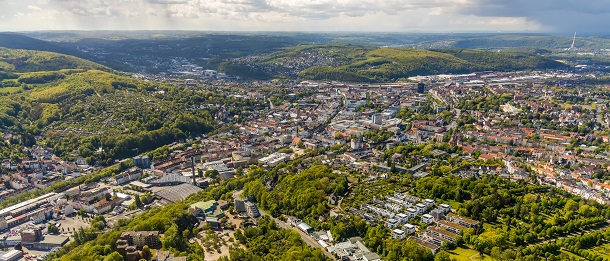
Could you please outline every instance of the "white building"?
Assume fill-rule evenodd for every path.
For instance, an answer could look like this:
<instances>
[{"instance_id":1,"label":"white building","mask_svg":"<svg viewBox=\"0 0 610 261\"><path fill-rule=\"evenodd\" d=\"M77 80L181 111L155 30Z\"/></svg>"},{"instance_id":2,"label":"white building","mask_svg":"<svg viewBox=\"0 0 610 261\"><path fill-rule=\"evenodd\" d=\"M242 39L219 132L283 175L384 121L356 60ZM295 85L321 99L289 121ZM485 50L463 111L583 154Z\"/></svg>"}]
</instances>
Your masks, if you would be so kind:
<instances>
[{"instance_id":1,"label":"white building","mask_svg":"<svg viewBox=\"0 0 610 261\"><path fill-rule=\"evenodd\" d=\"M394 229L391 233L392 237L398 239L403 239L407 236L406 235L405 231L398 229Z\"/></svg>"},{"instance_id":2,"label":"white building","mask_svg":"<svg viewBox=\"0 0 610 261\"><path fill-rule=\"evenodd\" d=\"M414 234L416 229L414 225L410 224L405 224L403 227L404 231L409 234Z\"/></svg>"},{"instance_id":3,"label":"white building","mask_svg":"<svg viewBox=\"0 0 610 261\"><path fill-rule=\"evenodd\" d=\"M422 222L426 224L432 224L430 223L434 222L434 218L433 216L428 214L424 214L421 219Z\"/></svg>"}]
</instances>

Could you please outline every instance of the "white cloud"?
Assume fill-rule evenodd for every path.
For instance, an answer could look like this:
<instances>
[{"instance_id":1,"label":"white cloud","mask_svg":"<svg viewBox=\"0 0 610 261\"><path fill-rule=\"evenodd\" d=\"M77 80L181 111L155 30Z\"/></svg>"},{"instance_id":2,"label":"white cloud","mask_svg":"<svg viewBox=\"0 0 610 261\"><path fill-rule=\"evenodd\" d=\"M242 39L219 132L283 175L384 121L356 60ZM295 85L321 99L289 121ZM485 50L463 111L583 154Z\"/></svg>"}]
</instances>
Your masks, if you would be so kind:
<instances>
[{"instance_id":1,"label":"white cloud","mask_svg":"<svg viewBox=\"0 0 610 261\"><path fill-rule=\"evenodd\" d=\"M35 10L37 11L42 10L39 6L33 5L28 5L27 8L31 10Z\"/></svg>"}]
</instances>

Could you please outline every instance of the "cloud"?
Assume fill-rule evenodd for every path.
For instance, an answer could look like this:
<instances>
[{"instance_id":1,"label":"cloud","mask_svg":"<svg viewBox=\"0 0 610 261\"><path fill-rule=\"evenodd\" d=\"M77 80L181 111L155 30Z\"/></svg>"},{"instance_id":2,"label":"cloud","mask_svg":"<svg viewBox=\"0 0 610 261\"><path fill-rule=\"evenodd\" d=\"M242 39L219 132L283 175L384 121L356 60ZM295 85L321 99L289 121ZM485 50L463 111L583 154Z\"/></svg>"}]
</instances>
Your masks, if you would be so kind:
<instances>
[{"instance_id":1,"label":"cloud","mask_svg":"<svg viewBox=\"0 0 610 261\"><path fill-rule=\"evenodd\" d=\"M469 3L460 7L458 12L462 14L468 14L483 17L521 17L541 24L553 31L572 31L576 30L592 32L605 31L607 30L604 25L610 20L610 5L607 0L538 0L534 1L526 0L470 0Z\"/></svg>"},{"instance_id":2,"label":"cloud","mask_svg":"<svg viewBox=\"0 0 610 261\"><path fill-rule=\"evenodd\" d=\"M42 10L39 6L33 5L28 5L27 8L31 10L38 10L36 11Z\"/></svg>"},{"instance_id":3,"label":"cloud","mask_svg":"<svg viewBox=\"0 0 610 261\"><path fill-rule=\"evenodd\" d=\"M72 29L172 29L170 28L203 30L210 29L235 30L374 30L378 31L391 30L433 30L437 31L502 30L525 30L529 31L550 30L560 31L605 30L604 26L610 19L610 6L606 0L468 0L18 0L0 1L0 14L7 17L28 16L30 23L25 24L18 21L4 21L0 25L0 29L29 28L36 30L36 26L47 25L48 19L52 14L57 14L57 22L54 26ZM45 16L36 14L46 12ZM66 20L62 25L59 20Z\"/></svg>"}]
</instances>

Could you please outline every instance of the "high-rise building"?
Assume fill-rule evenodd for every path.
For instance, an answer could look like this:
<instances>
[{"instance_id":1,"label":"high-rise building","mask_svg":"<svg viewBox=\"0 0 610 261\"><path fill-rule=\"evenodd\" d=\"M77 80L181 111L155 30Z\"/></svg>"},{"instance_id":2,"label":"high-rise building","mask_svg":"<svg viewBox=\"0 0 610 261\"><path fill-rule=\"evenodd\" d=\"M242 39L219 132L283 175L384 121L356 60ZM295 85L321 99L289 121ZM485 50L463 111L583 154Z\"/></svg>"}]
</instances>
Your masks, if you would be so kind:
<instances>
[{"instance_id":1,"label":"high-rise building","mask_svg":"<svg viewBox=\"0 0 610 261\"><path fill-rule=\"evenodd\" d=\"M421 94L423 94L425 91L425 84L423 82L419 82L421 83L418 83L417 88L417 92Z\"/></svg>"}]
</instances>

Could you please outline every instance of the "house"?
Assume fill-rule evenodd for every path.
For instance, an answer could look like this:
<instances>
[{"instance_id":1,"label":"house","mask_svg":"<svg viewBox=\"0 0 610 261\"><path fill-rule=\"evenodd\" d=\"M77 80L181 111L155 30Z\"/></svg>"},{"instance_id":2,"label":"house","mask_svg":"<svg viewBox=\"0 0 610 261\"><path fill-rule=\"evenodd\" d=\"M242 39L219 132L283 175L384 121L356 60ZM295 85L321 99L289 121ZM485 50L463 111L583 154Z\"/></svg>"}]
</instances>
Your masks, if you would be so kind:
<instances>
[{"instance_id":1,"label":"house","mask_svg":"<svg viewBox=\"0 0 610 261\"><path fill-rule=\"evenodd\" d=\"M430 224L434 222L434 218L433 216L428 214L424 214L421 218L421 221L424 223L429 225Z\"/></svg>"},{"instance_id":2,"label":"house","mask_svg":"<svg viewBox=\"0 0 610 261\"><path fill-rule=\"evenodd\" d=\"M477 226L479 222L474 220L463 217L453 214L452 215L451 213L447 215L447 220L454 223L470 228L475 227Z\"/></svg>"},{"instance_id":3,"label":"house","mask_svg":"<svg viewBox=\"0 0 610 261\"><path fill-rule=\"evenodd\" d=\"M419 203L415 205L415 207L416 211L420 214L424 214L426 210L427 207L423 204L421 203Z\"/></svg>"},{"instance_id":4,"label":"house","mask_svg":"<svg viewBox=\"0 0 610 261\"><path fill-rule=\"evenodd\" d=\"M436 254L440 248L440 246L438 246L427 241L421 238L420 238L412 236L407 239L410 240L411 240L417 243L417 244L427 248L431 250L433 254Z\"/></svg>"},{"instance_id":5,"label":"house","mask_svg":"<svg viewBox=\"0 0 610 261\"><path fill-rule=\"evenodd\" d=\"M404 239L406 235L405 231L398 229L394 229L391 233L391 235L393 238L400 239Z\"/></svg>"},{"instance_id":6,"label":"house","mask_svg":"<svg viewBox=\"0 0 610 261\"><path fill-rule=\"evenodd\" d=\"M401 222L400 221L396 219L391 218L389 219L385 222L386 227L390 228L394 228L398 227Z\"/></svg>"},{"instance_id":7,"label":"house","mask_svg":"<svg viewBox=\"0 0 610 261\"><path fill-rule=\"evenodd\" d=\"M300 230L308 234L310 234L314 232L313 228L309 226L309 225L304 222L302 222L297 225L297 226Z\"/></svg>"},{"instance_id":8,"label":"house","mask_svg":"<svg viewBox=\"0 0 610 261\"><path fill-rule=\"evenodd\" d=\"M170 254L169 251L163 251L159 250L156 254L156 257L155 261L185 261L188 259L185 257L175 257L174 254Z\"/></svg>"},{"instance_id":9,"label":"house","mask_svg":"<svg viewBox=\"0 0 610 261\"><path fill-rule=\"evenodd\" d=\"M135 246L140 248L145 245L154 248L162 245L159 239L159 231L128 231L121 234L120 240L125 240L129 246Z\"/></svg>"},{"instance_id":10,"label":"house","mask_svg":"<svg viewBox=\"0 0 610 261\"><path fill-rule=\"evenodd\" d=\"M450 212L451 211L451 207L447 204L440 204L439 207L445 214Z\"/></svg>"},{"instance_id":11,"label":"house","mask_svg":"<svg viewBox=\"0 0 610 261\"><path fill-rule=\"evenodd\" d=\"M406 224L409 220L409 216L403 213L398 213L400 214L397 214L395 218L399 220L401 223Z\"/></svg>"},{"instance_id":12,"label":"house","mask_svg":"<svg viewBox=\"0 0 610 261\"><path fill-rule=\"evenodd\" d=\"M424 199L423 204L427 207L434 207L435 205L435 204L434 200L430 199Z\"/></svg>"},{"instance_id":13,"label":"house","mask_svg":"<svg viewBox=\"0 0 610 261\"><path fill-rule=\"evenodd\" d=\"M467 229L467 227L454 223L446 221L447 220L441 220L438 222L440 227L445 229L446 230L456 234L461 234L459 233Z\"/></svg>"},{"instance_id":14,"label":"house","mask_svg":"<svg viewBox=\"0 0 610 261\"><path fill-rule=\"evenodd\" d=\"M432 236L439 238L441 238L445 241L447 241L454 244L455 240L459 237L459 235L442 229L431 226L427 228L426 233L427 235Z\"/></svg>"},{"instance_id":15,"label":"house","mask_svg":"<svg viewBox=\"0 0 610 261\"><path fill-rule=\"evenodd\" d=\"M133 167L119 174L112 178L112 182L116 185L124 184L125 183L139 179L143 173L142 169L141 169L137 167Z\"/></svg>"},{"instance_id":16,"label":"house","mask_svg":"<svg viewBox=\"0 0 610 261\"><path fill-rule=\"evenodd\" d=\"M407 212L406 212L409 217L409 218L413 218L417 216L418 213L416 209L412 208L407 208Z\"/></svg>"},{"instance_id":17,"label":"house","mask_svg":"<svg viewBox=\"0 0 610 261\"><path fill-rule=\"evenodd\" d=\"M411 224L405 224L403 227L404 231L409 234L414 234L416 231L415 226Z\"/></svg>"}]
</instances>

